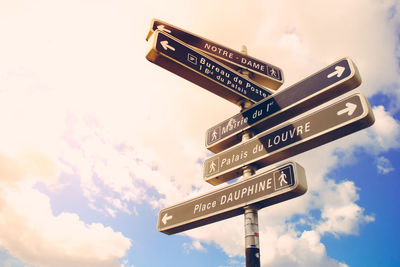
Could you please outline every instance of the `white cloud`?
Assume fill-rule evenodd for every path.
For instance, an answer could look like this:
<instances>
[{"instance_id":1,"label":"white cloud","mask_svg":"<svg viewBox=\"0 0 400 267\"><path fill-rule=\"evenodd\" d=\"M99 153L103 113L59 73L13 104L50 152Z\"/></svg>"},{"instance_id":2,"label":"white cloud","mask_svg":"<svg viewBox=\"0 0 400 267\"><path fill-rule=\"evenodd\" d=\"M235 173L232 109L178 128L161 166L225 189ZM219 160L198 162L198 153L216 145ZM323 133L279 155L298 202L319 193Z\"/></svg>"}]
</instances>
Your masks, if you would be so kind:
<instances>
[{"instance_id":1,"label":"white cloud","mask_svg":"<svg viewBox=\"0 0 400 267\"><path fill-rule=\"evenodd\" d=\"M202 251L206 251L206 249L202 246L201 242L197 240L193 240L192 243L184 243L183 246L184 249L187 254L191 254L189 253L193 250Z\"/></svg>"},{"instance_id":2,"label":"white cloud","mask_svg":"<svg viewBox=\"0 0 400 267\"><path fill-rule=\"evenodd\" d=\"M200 228L195 229L184 232L185 235L187 235L195 240L208 243L213 242L223 250L229 257L242 256L244 249L244 232L243 219L242 215L237 217L231 218L228 220L221 221L217 223L207 225Z\"/></svg>"},{"instance_id":3,"label":"white cloud","mask_svg":"<svg viewBox=\"0 0 400 267\"><path fill-rule=\"evenodd\" d=\"M387 112L383 106L374 107L374 114L376 121L373 127L371 127L370 133L369 137L373 139L373 144L374 144L373 148L378 151L386 151L392 148L396 148L400 147L400 123L396 120Z\"/></svg>"},{"instance_id":4,"label":"white cloud","mask_svg":"<svg viewBox=\"0 0 400 267\"><path fill-rule=\"evenodd\" d=\"M0 245L12 255L25 262L39 266L119 266L118 258L123 257L132 242L120 233L114 231L109 227L105 227L99 223L85 224L76 214L68 213L62 213L56 216L52 213L49 198L36 190L28 187L8 188L2 190L2 203L0 219Z\"/></svg>"},{"instance_id":5,"label":"white cloud","mask_svg":"<svg viewBox=\"0 0 400 267\"><path fill-rule=\"evenodd\" d=\"M63 133L63 118L62 109L53 102L54 98L38 91L28 96L24 95L17 91L2 93L0 122L6 127L2 127L2 150L0 154L0 183L1 187L0 238L0 246L8 251L12 255L24 262L38 266L119 266L118 259L124 255L131 244L130 240L114 230L99 223L87 224L80 219L76 214L70 213L53 214L50 203L50 199L44 194L33 188L36 183L40 182L55 190L61 190L63 185L57 184L60 173L64 170L63 163L58 160L60 149L63 144L59 142ZM117 208L119 202L113 202Z\"/></svg>"},{"instance_id":6,"label":"white cloud","mask_svg":"<svg viewBox=\"0 0 400 267\"><path fill-rule=\"evenodd\" d=\"M319 200L322 200L323 206L321 206L321 220L315 229L322 234L327 233L331 233L337 237L341 234L357 234L359 225L366 222L373 222L375 218L369 215L364 215L364 209L358 206L355 202L359 197L353 182L346 181L339 184L336 184L329 182L326 187L319 191L320 196Z\"/></svg>"},{"instance_id":7,"label":"white cloud","mask_svg":"<svg viewBox=\"0 0 400 267\"><path fill-rule=\"evenodd\" d=\"M373 113L375 118L375 122L371 127L338 140L326 146L335 150L335 155L341 159L337 162L341 165L347 165L357 160L357 155L360 151L365 152L378 158L380 153L386 152L392 149L398 149L400 146L400 122L395 119L391 114L387 112L383 106L373 107ZM379 160L377 162L379 165Z\"/></svg>"},{"instance_id":8,"label":"white cloud","mask_svg":"<svg viewBox=\"0 0 400 267\"><path fill-rule=\"evenodd\" d=\"M395 170L390 161L386 158L382 156L381 156L377 158L377 167L378 173L385 174L387 174Z\"/></svg>"},{"instance_id":9,"label":"white cloud","mask_svg":"<svg viewBox=\"0 0 400 267\"><path fill-rule=\"evenodd\" d=\"M332 4L319 1L308 1L300 3L293 3L285 0L273 8L267 7L265 9L267 19L260 25L255 25L261 30L257 40L260 45L260 49L264 49L264 58L270 58L281 65L281 63L289 85L309 74L307 70L313 67L315 71L341 57L348 56L354 60L360 71L363 82L363 91L369 96L380 91L381 86L388 86L399 82L398 76L399 70L396 59L397 49L396 29L399 25L398 14L392 12L390 8L395 5L395 1L383 1L379 2L373 1L336 1ZM355 17L354 10L364 10ZM268 53L271 49L275 53ZM395 17L390 17L391 12Z\"/></svg>"},{"instance_id":10,"label":"white cloud","mask_svg":"<svg viewBox=\"0 0 400 267\"><path fill-rule=\"evenodd\" d=\"M146 202L157 208L175 203L211 188L201 177L202 169L201 162L208 153L204 148L204 133L208 128L237 113L239 109L192 84L146 61L144 56L147 27L152 17L157 17L236 49L245 43L250 54L283 68L286 80L286 87L342 57L350 56L356 63L364 80L360 90L369 96L381 92L389 94L399 94L396 29L399 24L399 15L388 16L395 1L343 1L334 2L308 1L303 3L259 1L250 5L242 1L226 2L204 1L198 4L179 1L141 3L74 1L62 4L43 1L33 4L7 4L7 8L0 9L0 27L3 38L0 51L0 122L3 127L0 152L1 182L9 189L7 212L27 222L19 228L33 240L38 237L45 252L50 251L46 240L56 241L68 237L55 231L40 232L29 229L29 224L39 224L30 212L39 211L55 226L71 227L72 235L82 232L82 238L94 238L99 242L106 239L121 241L121 247L91 247L79 238L54 247L60 264L63 251L71 250L75 258L79 258L78 241L91 252L85 260L102 261L95 256L101 252L109 263L113 263L130 247L126 238L101 225L88 225L72 214L53 215L46 196L28 187L36 182L41 181L57 190L59 172L66 172L80 178L83 191L93 209L116 217L121 212L137 214L133 205ZM382 107L375 107L376 123L372 128L295 158L306 168L309 192L300 198L271 207L260 212L262 248L278 245L275 250L262 252L263 264L310 266L339 266L344 265L328 257L320 239L323 234L347 235L356 233L360 224L372 221L372 217L357 204L358 196L355 184L350 181L338 182L325 177L341 163L350 164L356 149L364 148L374 155L399 147L400 124ZM196 249L202 249L201 242L215 242L230 256L243 254L243 219L239 217L186 233L196 241L189 245ZM17 195L23 192L32 196L39 206L28 211L26 202L17 203ZM26 247L22 246L12 254L30 262L43 264L40 259L28 254ZM378 163L383 173L391 168L381 159ZM7 236L2 247L18 241ZM307 225L311 230L295 231L299 224ZM26 214L17 214L15 208L18 203ZM309 215L314 210L321 211L321 218ZM294 213L302 216L298 221L293 219ZM11 222L3 218L5 227ZM363 10L355 15L354 10Z\"/></svg>"},{"instance_id":11,"label":"white cloud","mask_svg":"<svg viewBox=\"0 0 400 267\"><path fill-rule=\"evenodd\" d=\"M2 133L0 159L1 210L0 219L0 246L8 251L12 255L24 262L38 266L119 266L118 259L125 255L131 244L130 240L123 235L100 223L85 224L75 213L62 213L58 215L53 214L49 197L33 188L39 182L47 185L50 190L62 190L63 185L58 182L58 177L63 171L70 172L77 166L63 159L68 159L68 154L63 155L63 151L75 150L77 144L71 143L68 135L68 118L63 100L51 92L45 90L33 79L33 83L21 84L18 79L31 81L30 75L16 73L17 79L0 79L0 85L9 90L1 91L0 122L3 126ZM127 210L126 204L113 200L109 200L113 206L122 210ZM77 153L86 154L81 150L77 149Z\"/></svg>"},{"instance_id":12,"label":"white cloud","mask_svg":"<svg viewBox=\"0 0 400 267\"><path fill-rule=\"evenodd\" d=\"M330 258L327 255L325 246L321 243L320 236L316 231L303 231L301 234L290 229L284 232L277 232L280 234L276 234L276 231L269 231L265 233L267 236L260 245L264 248L270 248L263 251L265 251L261 256L262 265L265 266L312 266L338 266L343 267L347 265Z\"/></svg>"}]
</instances>

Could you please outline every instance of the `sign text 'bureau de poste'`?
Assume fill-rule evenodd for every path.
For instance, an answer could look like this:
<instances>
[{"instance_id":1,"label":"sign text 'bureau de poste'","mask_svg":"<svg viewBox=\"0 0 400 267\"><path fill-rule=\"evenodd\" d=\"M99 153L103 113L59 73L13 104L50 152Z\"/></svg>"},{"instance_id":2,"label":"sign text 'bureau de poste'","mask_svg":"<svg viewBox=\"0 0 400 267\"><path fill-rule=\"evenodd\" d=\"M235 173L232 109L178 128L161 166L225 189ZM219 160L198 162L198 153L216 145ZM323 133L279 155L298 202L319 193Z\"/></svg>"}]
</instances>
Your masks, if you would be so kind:
<instances>
[{"instance_id":1,"label":"sign text 'bureau de poste'","mask_svg":"<svg viewBox=\"0 0 400 267\"><path fill-rule=\"evenodd\" d=\"M163 32L156 30L151 36L150 41L152 45L146 56L148 60L186 79L223 98L237 105L244 101L249 101L254 104L271 95L273 91L262 86L252 81L248 78L240 74L234 70L220 63L211 57L194 49L178 39Z\"/></svg>"},{"instance_id":2,"label":"sign text 'bureau de poste'","mask_svg":"<svg viewBox=\"0 0 400 267\"><path fill-rule=\"evenodd\" d=\"M226 47L175 26L157 19L153 19L151 25L149 33L146 39L148 40L156 30L164 32L201 51L217 59L232 69L248 69L252 74L250 78L260 84L272 89L278 89L283 83L283 73L281 69L268 63Z\"/></svg>"}]
</instances>

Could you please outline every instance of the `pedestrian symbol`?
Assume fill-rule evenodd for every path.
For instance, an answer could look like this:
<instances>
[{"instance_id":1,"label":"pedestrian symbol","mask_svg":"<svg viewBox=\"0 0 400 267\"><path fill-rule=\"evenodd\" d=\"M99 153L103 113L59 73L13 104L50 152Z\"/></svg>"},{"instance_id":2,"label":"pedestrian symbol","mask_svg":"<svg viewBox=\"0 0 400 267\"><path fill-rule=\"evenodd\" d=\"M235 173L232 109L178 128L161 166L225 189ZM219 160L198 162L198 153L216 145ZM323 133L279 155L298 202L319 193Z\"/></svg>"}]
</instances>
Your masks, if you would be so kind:
<instances>
[{"instance_id":1,"label":"pedestrian symbol","mask_svg":"<svg viewBox=\"0 0 400 267\"><path fill-rule=\"evenodd\" d=\"M276 77L277 77L277 74L275 69L271 68L270 72L271 76Z\"/></svg>"},{"instance_id":2,"label":"pedestrian symbol","mask_svg":"<svg viewBox=\"0 0 400 267\"><path fill-rule=\"evenodd\" d=\"M218 127L214 128L215 129L209 131L208 134L208 143L212 143L218 141L221 137L221 127Z\"/></svg>"},{"instance_id":3,"label":"pedestrian symbol","mask_svg":"<svg viewBox=\"0 0 400 267\"><path fill-rule=\"evenodd\" d=\"M281 170L281 174L278 179L279 179L280 186L282 187L283 185L284 182L287 186L288 183L286 179L287 179L287 175L282 171Z\"/></svg>"},{"instance_id":4,"label":"pedestrian symbol","mask_svg":"<svg viewBox=\"0 0 400 267\"><path fill-rule=\"evenodd\" d=\"M274 180L275 190L279 190L290 186L293 184L292 178L293 176L291 172L291 169L286 167L274 172Z\"/></svg>"},{"instance_id":5,"label":"pedestrian symbol","mask_svg":"<svg viewBox=\"0 0 400 267\"><path fill-rule=\"evenodd\" d=\"M206 165L208 166L204 166L207 168L207 172L208 174L212 174L219 171L219 158L218 158L214 160L213 160L208 164Z\"/></svg>"},{"instance_id":6,"label":"pedestrian symbol","mask_svg":"<svg viewBox=\"0 0 400 267\"><path fill-rule=\"evenodd\" d=\"M215 170L216 165L214 161L212 161L210 165L209 172L210 173L211 173L215 172L216 168Z\"/></svg>"},{"instance_id":7,"label":"pedestrian symbol","mask_svg":"<svg viewBox=\"0 0 400 267\"><path fill-rule=\"evenodd\" d=\"M217 132L215 128L214 131L213 130L211 141L213 141L217 139Z\"/></svg>"}]
</instances>

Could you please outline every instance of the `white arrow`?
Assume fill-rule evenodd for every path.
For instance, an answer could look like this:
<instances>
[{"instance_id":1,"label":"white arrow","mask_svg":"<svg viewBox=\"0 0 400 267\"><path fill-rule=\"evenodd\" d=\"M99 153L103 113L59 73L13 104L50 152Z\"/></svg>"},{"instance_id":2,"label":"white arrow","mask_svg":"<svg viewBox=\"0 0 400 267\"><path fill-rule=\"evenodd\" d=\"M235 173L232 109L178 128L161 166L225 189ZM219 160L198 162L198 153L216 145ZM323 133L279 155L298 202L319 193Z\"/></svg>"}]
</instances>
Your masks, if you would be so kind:
<instances>
[{"instance_id":1,"label":"white arrow","mask_svg":"<svg viewBox=\"0 0 400 267\"><path fill-rule=\"evenodd\" d=\"M161 31L168 32L166 33L171 33L171 31L167 29L166 29L164 25L160 25L156 27L158 28L157 29Z\"/></svg>"},{"instance_id":2,"label":"white arrow","mask_svg":"<svg viewBox=\"0 0 400 267\"><path fill-rule=\"evenodd\" d=\"M174 217L172 215L168 216L168 215L166 212L162 219L163 224L165 225L168 221L172 219Z\"/></svg>"},{"instance_id":3,"label":"white arrow","mask_svg":"<svg viewBox=\"0 0 400 267\"><path fill-rule=\"evenodd\" d=\"M170 50L175 51L175 48L169 45L168 43L169 42L165 40L160 42L162 46L165 50L172 49Z\"/></svg>"},{"instance_id":4,"label":"white arrow","mask_svg":"<svg viewBox=\"0 0 400 267\"><path fill-rule=\"evenodd\" d=\"M343 114L347 113L348 116L351 116L354 112L357 107L357 105L349 102L347 103L346 104L346 108L343 109L337 112L338 117L339 116Z\"/></svg>"},{"instance_id":5,"label":"white arrow","mask_svg":"<svg viewBox=\"0 0 400 267\"><path fill-rule=\"evenodd\" d=\"M335 69L335 71L327 75L327 78L330 78L336 75L338 78L341 77L341 76L343 73L345 69L345 67L340 66L336 66Z\"/></svg>"}]
</instances>

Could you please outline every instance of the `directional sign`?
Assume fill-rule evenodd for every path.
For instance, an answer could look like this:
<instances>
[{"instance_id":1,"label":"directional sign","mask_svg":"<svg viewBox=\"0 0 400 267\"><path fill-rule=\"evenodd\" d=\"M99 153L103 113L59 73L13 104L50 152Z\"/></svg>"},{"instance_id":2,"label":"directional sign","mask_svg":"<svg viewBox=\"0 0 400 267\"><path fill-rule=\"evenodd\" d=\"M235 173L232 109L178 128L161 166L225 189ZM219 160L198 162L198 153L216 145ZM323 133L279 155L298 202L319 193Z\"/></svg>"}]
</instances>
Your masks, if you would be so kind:
<instances>
[{"instance_id":1,"label":"directional sign","mask_svg":"<svg viewBox=\"0 0 400 267\"><path fill-rule=\"evenodd\" d=\"M218 44L172 25L157 19L152 19L151 28L146 40L157 30L159 30L169 34L189 45L208 54L234 69L240 68L250 70L253 74L252 79L257 82L272 89L276 89L283 84L283 72L277 67L254 58Z\"/></svg>"},{"instance_id":2,"label":"directional sign","mask_svg":"<svg viewBox=\"0 0 400 267\"><path fill-rule=\"evenodd\" d=\"M225 66L203 53L198 52L189 46L175 38L163 32L157 30L152 36L154 39L150 50L145 57L150 61L206 89L234 103L239 105L241 101L246 100L254 103L263 99L272 94L271 91L251 81L247 78L233 70Z\"/></svg>"},{"instance_id":3,"label":"directional sign","mask_svg":"<svg viewBox=\"0 0 400 267\"><path fill-rule=\"evenodd\" d=\"M299 164L292 162L287 162L277 167L271 168L267 171L261 174L255 175L245 180L226 186L222 188L191 199L173 206L164 209L159 212L157 227L158 231L168 234L173 234L239 215L244 213L243 206L252 205L260 209L304 194L307 190L306 178L304 169Z\"/></svg>"},{"instance_id":4,"label":"directional sign","mask_svg":"<svg viewBox=\"0 0 400 267\"><path fill-rule=\"evenodd\" d=\"M298 119L290 121L258 135L246 142L237 145L205 160L203 172L204 179L211 184L216 185L240 176L242 167L250 164L258 167L262 167L271 164L337 139L367 127L374 123L374 117L367 99L359 93L357 93L328 106L326 106L308 115L304 115Z\"/></svg>"},{"instance_id":5,"label":"directional sign","mask_svg":"<svg viewBox=\"0 0 400 267\"><path fill-rule=\"evenodd\" d=\"M338 61L293 85L272 95L238 114L209 129L206 134L206 147L211 151L217 153L240 142L241 138L240 133L251 128L257 134L263 131L296 116L321 104L355 88L361 84L361 79L357 69L353 62L349 58L345 58Z\"/></svg>"}]
</instances>

